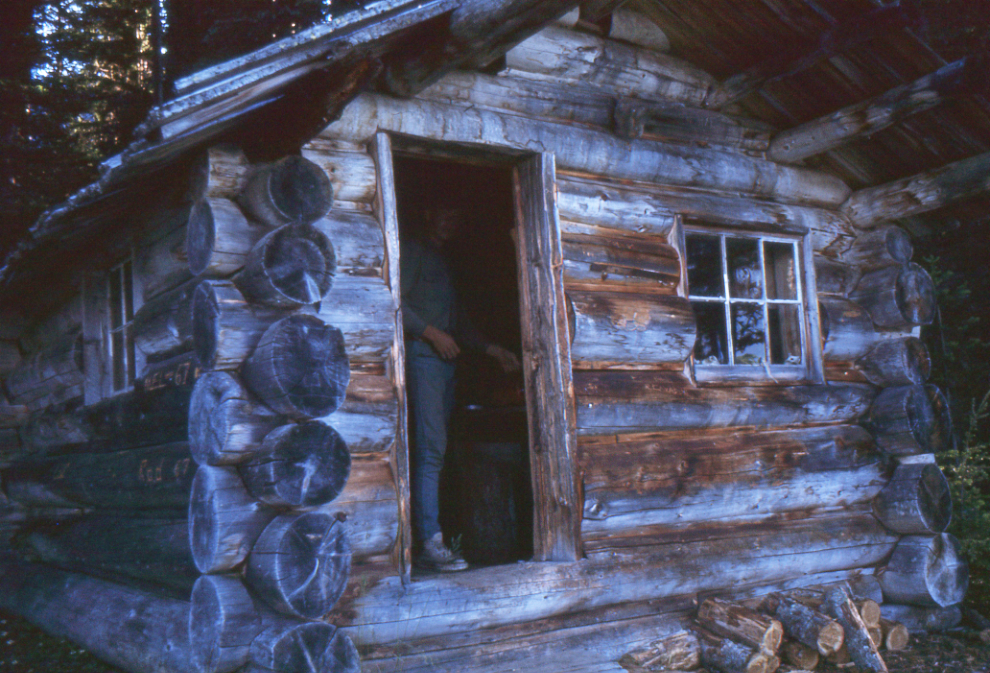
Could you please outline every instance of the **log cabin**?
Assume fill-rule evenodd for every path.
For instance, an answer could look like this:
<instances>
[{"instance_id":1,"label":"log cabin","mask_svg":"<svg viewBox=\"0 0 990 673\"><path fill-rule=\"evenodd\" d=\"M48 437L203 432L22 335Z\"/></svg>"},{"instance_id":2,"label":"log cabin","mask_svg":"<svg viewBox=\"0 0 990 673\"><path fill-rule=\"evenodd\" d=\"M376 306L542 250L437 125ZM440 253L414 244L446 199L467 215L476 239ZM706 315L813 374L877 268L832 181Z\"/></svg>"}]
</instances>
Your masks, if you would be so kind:
<instances>
[{"instance_id":1,"label":"log cabin","mask_svg":"<svg viewBox=\"0 0 990 673\"><path fill-rule=\"evenodd\" d=\"M945 610L962 602L968 574L948 527L952 501L934 456L953 441L946 399L927 379L931 363L918 332L936 313L932 280L914 261L912 231L986 206L990 134L981 54L946 64L917 34L919 17L908 3L645 0L380 0L251 53L178 80L173 98L152 110L131 146L102 164L101 179L45 214L0 268L0 360L4 402L0 409L0 605L130 671L623 671L623 655L681 630L708 598L756 598L809 586L845 586L897 610ZM450 255L479 326L523 355L520 379L502 377L481 361L466 362L443 488L444 529L472 564L463 574L426 574L412 565L409 441L399 278L400 240L415 235L425 210L460 207L471 221ZM775 597L776 620L791 615Z\"/></svg>"}]
</instances>

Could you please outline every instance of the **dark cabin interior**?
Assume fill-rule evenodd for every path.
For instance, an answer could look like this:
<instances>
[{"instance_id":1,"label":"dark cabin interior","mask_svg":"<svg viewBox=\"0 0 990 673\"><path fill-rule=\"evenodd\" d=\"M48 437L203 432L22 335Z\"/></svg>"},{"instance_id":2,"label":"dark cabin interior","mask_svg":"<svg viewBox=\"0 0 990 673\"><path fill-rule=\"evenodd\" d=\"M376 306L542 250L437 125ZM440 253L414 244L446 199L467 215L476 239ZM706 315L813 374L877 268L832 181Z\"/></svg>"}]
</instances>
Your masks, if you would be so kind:
<instances>
[{"instance_id":1,"label":"dark cabin interior","mask_svg":"<svg viewBox=\"0 0 990 673\"><path fill-rule=\"evenodd\" d=\"M441 485L441 521L448 544L460 549L467 561L477 566L505 563L531 558L533 551L532 524L533 508L530 479L525 397L521 372L505 374L493 359L481 353L464 352L458 357L456 402L449 427L447 455ZM515 247L510 234L514 227L513 188L511 167L398 156L395 161L396 191L400 237L419 237L424 225L424 212L439 206L463 210L466 219L458 236L446 244L446 256L454 276L459 304L485 338L521 355L520 310Z\"/></svg>"}]
</instances>

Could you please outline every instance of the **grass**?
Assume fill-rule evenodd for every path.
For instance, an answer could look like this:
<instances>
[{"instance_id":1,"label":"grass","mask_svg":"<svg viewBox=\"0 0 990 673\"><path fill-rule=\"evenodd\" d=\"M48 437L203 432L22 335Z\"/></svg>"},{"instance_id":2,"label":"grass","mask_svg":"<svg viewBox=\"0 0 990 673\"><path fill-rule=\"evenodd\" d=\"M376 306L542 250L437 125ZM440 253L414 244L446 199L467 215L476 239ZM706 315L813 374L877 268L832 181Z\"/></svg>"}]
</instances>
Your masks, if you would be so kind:
<instances>
[{"instance_id":1,"label":"grass","mask_svg":"<svg viewBox=\"0 0 990 673\"><path fill-rule=\"evenodd\" d=\"M77 645L67 640L53 637L24 620L0 611L0 673L124 673L118 669L104 663Z\"/></svg>"}]
</instances>

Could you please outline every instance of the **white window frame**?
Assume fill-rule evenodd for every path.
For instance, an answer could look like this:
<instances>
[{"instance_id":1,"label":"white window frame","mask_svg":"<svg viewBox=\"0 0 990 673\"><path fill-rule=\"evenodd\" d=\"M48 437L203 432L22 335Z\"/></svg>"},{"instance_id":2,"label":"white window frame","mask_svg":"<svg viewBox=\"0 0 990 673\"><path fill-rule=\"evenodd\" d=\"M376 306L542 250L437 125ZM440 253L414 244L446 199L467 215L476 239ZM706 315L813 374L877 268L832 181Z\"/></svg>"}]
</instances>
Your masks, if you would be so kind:
<instances>
[{"instance_id":1,"label":"white window frame","mask_svg":"<svg viewBox=\"0 0 990 673\"><path fill-rule=\"evenodd\" d=\"M712 226L701 222L684 226L683 241L685 294L693 306L695 302L707 302L724 305L729 364L707 364L697 361L693 352L691 358L691 370L696 381L700 383L729 381L783 383L824 381L810 234L775 233L752 228L732 228ZM709 297L693 294L687 271L689 265L687 239L692 236L718 237L723 285L723 297ZM732 238L759 241L758 247L761 273L761 296L757 298L733 298L731 294L726 241ZM732 305L760 305L763 313L765 356L759 364L735 364L734 359ZM802 362L798 364L770 364L768 360L771 335L768 309L772 306L794 306L798 307ZM768 299L763 242L792 244L794 252L796 293L794 299Z\"/></svg>"},{"instance_id":2,"label":"white window frame","mask_svg":"<svg viewBox=\"0 0 990 673\"><path fill-rule=\"evenodd\" d=\"M138 371L136 356L137 351L134 341L133 325L137 307L138 293L135 287L135 276L133 255L114 266L107 272L106 283L106 322L105 356L109 393L113 395L133 389ZM114 287L115 281L118 288L118 302L114 301ZM121 335L120 348L116 344L116 335ZM121 371L118 378L118 364Z\"/></svg>"}]
</instances>

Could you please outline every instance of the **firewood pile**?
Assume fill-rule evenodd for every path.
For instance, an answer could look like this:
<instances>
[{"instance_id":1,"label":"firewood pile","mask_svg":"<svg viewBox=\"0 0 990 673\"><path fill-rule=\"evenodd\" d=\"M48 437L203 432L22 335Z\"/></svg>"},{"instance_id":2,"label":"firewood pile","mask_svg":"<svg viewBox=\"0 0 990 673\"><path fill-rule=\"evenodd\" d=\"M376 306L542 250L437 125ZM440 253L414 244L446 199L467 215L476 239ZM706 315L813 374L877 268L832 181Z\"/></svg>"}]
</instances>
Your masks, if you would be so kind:
<instances>
[{"instance_id":1,"label":"firewood pile","mask_svg":"<svg viewBox=\"0 0 990 673\"><path fill-rule=\"evenodd\" d=\"M909 642L909 631L903 624L882 618L880 606L875 600L854 598L847 588L840 586L821 591L803 591L790 594L774 593L760 599L737 602L709 598L700 605L692 629L665 637L624 655L618 662L630 673L646 671L693 671L715 673L797 673L819 669L825 662L842 669L887 673L888 669L881 652L903 650Z\"/></svg>"}]
</instances>

